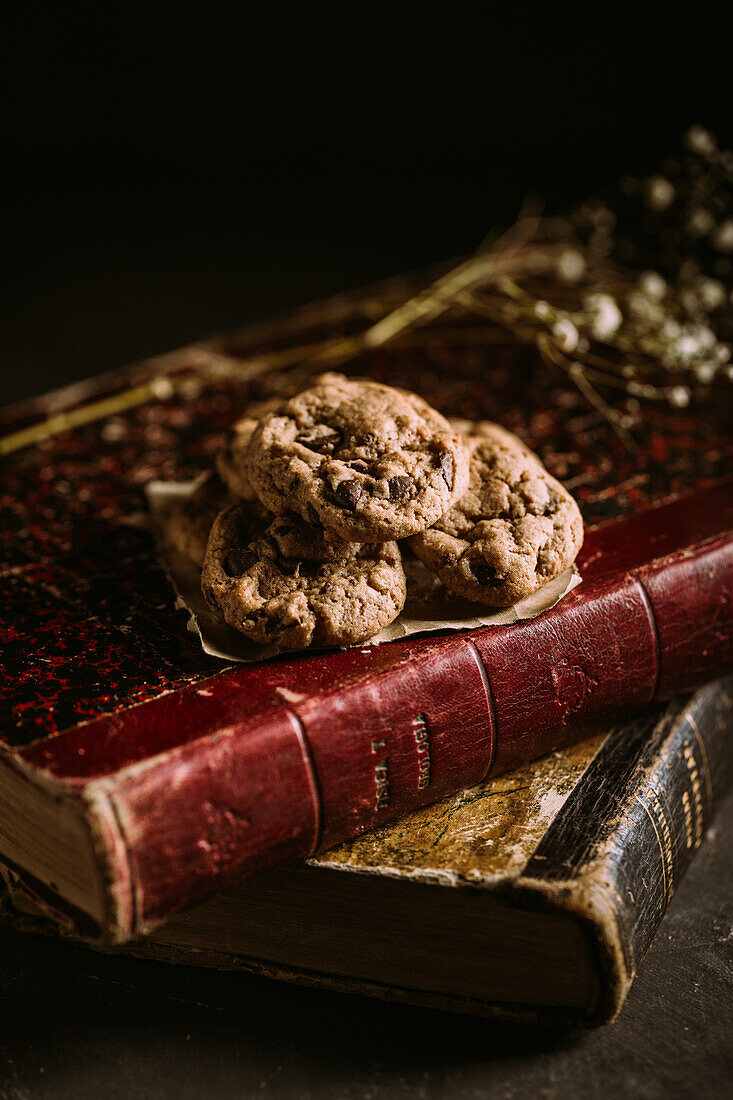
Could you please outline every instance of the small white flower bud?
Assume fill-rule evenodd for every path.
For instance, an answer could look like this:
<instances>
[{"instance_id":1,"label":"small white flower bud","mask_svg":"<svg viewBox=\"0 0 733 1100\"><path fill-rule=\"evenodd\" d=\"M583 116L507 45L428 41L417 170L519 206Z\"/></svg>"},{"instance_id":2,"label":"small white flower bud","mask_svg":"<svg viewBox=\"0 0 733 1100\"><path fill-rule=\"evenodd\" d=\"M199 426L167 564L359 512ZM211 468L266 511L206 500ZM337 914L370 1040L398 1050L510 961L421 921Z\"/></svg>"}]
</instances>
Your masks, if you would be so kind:
<instances>
[{"instance_id":1,"label":"small white flower bud","mask_svg":"<svg viewBox=\"0 0 733 1100\"><path fill-rule=\"evenodd\" d=\"M715 334L713 330L703 325L698 325L694 331L699 343L700 348L708 350L714 347L717 342Z\"/></svg>"},{"instance_id":2,"label":"small white flower bud","mask_svg":"<svg viewBox=\"0 0 733 1100\"><path fill-rule=\"evenodd\" d=\"M667 286L666 282L662 276L656 272L652 271L645 271L639 278L638 282L639 288L643 294L655 301L660 301L664 296L667 290Z\"/></svg>"},{"instance_id":3,"label":"small white flower bud","mask_svg":"<svg viewBox=\"0 0 733 1100\"><path fill-rule=\"evenodd\" d=\"M698 380L704 384L711 382L715 375L717 370L717 364L709 362L699 363L695 368L695 374Z\"/></svg>"},{"instance_id":4,"label":"small white flower bud","mask_svg":"<svg viewBox=\"0 0 733 1100\"><path fill-rule=\"evenodd\" d=\"M703 155L708 155L716 150L716 145L715 140L712 134L699 125L692 125L685 136L684 141L686 147L691 151Z\"/></svg>"},{"instance_id":5,"label":"small white flower bud","mask_svg":"<svg viewBox=\"0 0 733 1100\"><path fill-rule=\"evenodd\" d=\"M616 302L609 294L595 293L586 297L583 304L585 309L592 314L591 329L592 335L599 340L607 339L615 333L623 322L623 316Z\"/></svg>"},{"instance_id":6,"label":"small white flower bud","mask_svg":"<svg viewBox=\"0 0 733 1100\"><path fill-rule=\"evenodd\" d=\"M722 252L729 252L733 251L733 218L729 218L720 224L715 230L712 237L713 244L716 249Z\"/></svg>"},{"instance_id":7,"label":"small white flower bud","mask_svg":"<svg viewBox=\"0 0 733 1100\"><path fill-rule=\"evenodd\" d=\"M586 268L586 262L584 256L579 250L568 248L561 253L556 262L556 271L559 278L564 282L571 284L577 283L581 279L585 272Z\"/></svg>"},{"instance_id":8,"label":"small white flower bud","mask_svg":"<svg viewBox=\"0 0 733 1100\"><path fill-rule=\"evenodd\" d=\"M654 176L647 180L645 190L646 203L652 209L659 212L666 210L672 203L676 196L675 189L669 180L662 176Z\"/></svg>"},{"instance_id":9,"label":"small white flower bud","mask_svg":"<svg viewBox=\"0 0 733 1100\"><path fill-rule=\"evenodd\" d=\"M681 326L675 319L671 318L665 321L661 329L661 336L670 340L676 340L679 336L681 332Z\"/></svg>"},{"instance_id":10,"label":"small white flower bud","mask_svg":"<svg viewBox=\"0 0 733 1100\"><path fill-rule=\"evenodd\" d=\"M696 236L701 237L706 236L714 228L714 219L711 213L702 207L698 207L690 213L687 223L687 227L690 233Z\"/></svg>"},{"instance_id":11,"label":"small white flower bud","mask_svg":"<svg viewBox=\"0 0 733 1100\"><path fill-rule=\"evenodd\" d=\"M697 287L699 300L703 308L708 312L715 310L724 304L726 297L725 289L722 283L717 280L709 279L702 279Z\"/></svg>"},{"instance_id":12,"label":"small white flower bud","mask_svg":"<svg viewBox=\"0 0 733 1100\"><path fill-rule=\"evenodd\" d=\"M690 390L684 386L676 386L671 388L668 394L668 399L671 405L680 408L688 407L690 400Z\"/></svg>"},{"instance_id":13,"label":"small white flower bud","mask_svg":"<svg viewBox=\"0 0 733 1100\"><path fill-rule=\"evenodd\" d=\"M577 329L571 321L566 319L558 321L553 327L553 334L558 345L562 351L567 353L571 352L577 348L579 337Z\"/></svg>"},{"instance_id":14,"label":"small white flower bud","mask_svg":"<svg viewBox=\"0 0 733 1100\"><path fill-rule=\"evenodd\" d=\"M162 375L153 379L150 383L150 389L154 396L161 400L167 400L174 394L174 388L170 380Z\"/></svg>"},{"instance_id":15,"label":"small white flower bud","mask_svg":"<svg viewBox=\"0 0 733 1100\"><path fill-rule=\"evenodd\" d=\"M683 362L689 362L701 348L699 342L694 335L687 334L680 337L677 342L677 351L679 359Z\"/></svg>"}]
</instances>

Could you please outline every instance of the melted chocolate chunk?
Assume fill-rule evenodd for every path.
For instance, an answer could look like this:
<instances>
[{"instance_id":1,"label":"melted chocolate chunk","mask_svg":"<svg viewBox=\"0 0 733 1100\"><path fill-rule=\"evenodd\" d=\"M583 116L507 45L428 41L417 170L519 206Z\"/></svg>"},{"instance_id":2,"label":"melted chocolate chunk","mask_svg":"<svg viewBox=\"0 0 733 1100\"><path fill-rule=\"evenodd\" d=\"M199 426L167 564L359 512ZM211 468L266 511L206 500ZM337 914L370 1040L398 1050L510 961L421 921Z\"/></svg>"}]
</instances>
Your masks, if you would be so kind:
<instances>
[{"instance_id":1,"label":"melted chocolate chunk","mask_svg":"<svg viewBox=\"0 0 733 1100\"><path fill-rule=\"evenodd\" d=\"M362 494L362 487L357 480L353 479L340 482L333 491L337 501L340 505L351 510L355 508Z\"/></svg>"},{"instance_id":2,"label":"melted chocolate chunk","mask_svg":"<svg viewBox=\"0 0 733 1100\"><path fill-rule=\"evenodd\" d=\"M270 637L280 630L280 624L275 620L271 618L267 608L262 608L249 615L247 621L253 625L261 629Z\"/></svg>"},{"instance_id":3,"label":"melted chocolate chunk","mask_svg":"<svg viewBox=\"0 0 733 1100\"><path fill-rule=\"evenodd\" d=\"M301 432L296 438L297 442L320 454L332 454L343 438L339 431L321 426L316 426Z\"/></svg>"},{"instance_id":4,"label":"melted chocolate chunk","mask_svg":"<svg viewBox=\"0 0 733 1100\"><path fill-rule=\"evenodd\" d=\"M390 500L404 501L409 499L411 494L412 480L408 475L397 475L389 478L388 482L389 496Z\"/></svg>"},{"instance_id":5,"label":"melted chocolate chunk","mask_svg":"<svg viewBox=\"0 0 733 1100\"><path fill-rule=\"evenodd\" d=\"M271 563L282 573L290 576L294 576L297 574L300 563L297 559L289 559L279 558Z\"/></svg>"},{"instance_id":6,"label":"melted chocolate chunk","mask_svg":"<svg viewBox=\"0 0 733 1100\"><path fill-rule=\"evenodd\" d=\"M225 555L222 561L222 566L228 577L235 578L241 576L258 561L258 555L249 549L238 547L232 547Z\"/></svg>"},{"instance_id":7,"label":"melted chocolate chunk","mask_svg":"<svg viewBox=\"0 0 733 1100\"><path fill-rule=\"evenodd\" d=\"M470 569L478 583L483 587L488 588L495 587L502 583L505 578L498 574L497 570L493 567L484 562L478 561L470 561L469 565Z\"/></svg>"},{"instance_id":8,"label":"melted chocolate chunk","mask_svg":"<svg viewBox=\"0 0 733 1100\"><path fill-rule=\"evenodd\" d=\"M274 537L287 537L293 535L296 529L290 519L286 517L277 517L269 529Z\"/></svg>"},{"instance_id":9,"label":"melted chocolate chunk","mask_svg":"<svg viewBox=\"0 0 733 1100\"><path fill-rule=\"evenodd\" d=\"M366 450L372 451L379 446L379 442L376 436L372 432L366 433L361 436L358 441L358 446Z\"/></svg>"}]
</instances>

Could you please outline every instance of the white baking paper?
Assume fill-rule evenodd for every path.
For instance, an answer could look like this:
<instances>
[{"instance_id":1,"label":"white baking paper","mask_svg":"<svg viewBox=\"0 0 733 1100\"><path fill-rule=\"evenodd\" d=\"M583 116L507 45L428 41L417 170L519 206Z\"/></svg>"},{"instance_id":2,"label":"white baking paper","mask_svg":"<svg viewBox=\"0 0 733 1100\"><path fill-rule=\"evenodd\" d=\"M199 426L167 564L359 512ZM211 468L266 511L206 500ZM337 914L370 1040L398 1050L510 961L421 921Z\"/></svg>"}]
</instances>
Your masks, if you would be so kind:
<instances>
[{"instance_id":1,"label":"white baking paper","mask_svg":"<svg viewBox=\"0 0 733 1100\"><path fill-rule=\"evenodd\" d=\"M491 610L452 594L416 559L409 557L404 563L408 581L408 598L402 612L395 621L361 646L376 645L418 634L465 630L483 626L499 626L533 618L550 608L582 582L575 565L528 597L508 608ZM261 645L251 641L216 618L210 611L200 590L200 571L167 543L163 535L172 505L192 493L201 480L184 482L151 481L146 487L151 520L162 560L177 595L177 605L186 609L190 615L188 629L197 634L206 654L231 662L251 662L263 660L283 652L276 647Z\"/></svg>"}]
</instances>

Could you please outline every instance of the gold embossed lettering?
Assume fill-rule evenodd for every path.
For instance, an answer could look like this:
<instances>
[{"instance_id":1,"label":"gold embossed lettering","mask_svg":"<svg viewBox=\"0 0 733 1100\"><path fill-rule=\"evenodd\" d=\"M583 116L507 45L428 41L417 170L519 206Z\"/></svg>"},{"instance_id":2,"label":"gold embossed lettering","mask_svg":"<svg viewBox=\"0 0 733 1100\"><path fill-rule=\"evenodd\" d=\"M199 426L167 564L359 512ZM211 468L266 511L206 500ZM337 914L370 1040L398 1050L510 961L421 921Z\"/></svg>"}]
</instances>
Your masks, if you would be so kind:
<instances>
[{"instance_id":1,"label":"gold embossed lettering","mask_svg":"<svg viewBox=\"0 0 733 1100\"><path fill-rule=\"evenodd\" d=\"M390 800L390 791L388 759L386 759L375 766L374 773L375 777L376 797L376 809L379 810L386 808L389 804Z\"/></svg>"},{"instance_id":2,"label":"gold embossed lettering","mask_svg":"<svg viewBox=\"0 0 733 1100\"><path fill-rule=\"evenodd\" d=\"M412 730L416 745L418 760L418 788L423 789L430 786L432 770L432 759L430 749L430 733L426 715L422 712L411 720Z\"/></svg>"},{"instance_id":3,"label":"gold embossed lettering","mask_svg":"<svg viewBox=\"0 0 733 1100\"><path fill-rule=\"evenodd\" d=\"M692 802L694 825L694 845L696 849L702 843L704 815L702 793L699 770L695 758L693 746L687 743L684 748L684 756L690 779L692 794Z\"/></svg>"}]
</instances>

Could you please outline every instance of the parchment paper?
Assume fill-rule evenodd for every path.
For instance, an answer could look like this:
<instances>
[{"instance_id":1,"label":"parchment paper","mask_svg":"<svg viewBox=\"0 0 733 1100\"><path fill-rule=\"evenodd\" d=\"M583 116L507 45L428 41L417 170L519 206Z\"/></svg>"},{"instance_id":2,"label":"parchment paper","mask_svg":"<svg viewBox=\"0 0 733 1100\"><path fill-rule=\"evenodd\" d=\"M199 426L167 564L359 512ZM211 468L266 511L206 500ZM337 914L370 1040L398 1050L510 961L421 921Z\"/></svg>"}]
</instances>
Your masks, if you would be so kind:
<instances>
[{"instance_id":1,"label":"parchment paper","mask_svg":"<svg viewBox=\"0 0 733 1100\"><path fill-rule=\"evenodd\" d=\"M451 594L422 564L408 552L404 562L408 583L408 598L402 612L396 620L362 645L375 645L418 634L465 630L482 626L499 626L533 618L550 608L582 582L575 565L530 596L507 608L493 610ZM224 660L249 663L266 659L283 652L276 647L261 645L251 641L212 615L201 593L199 570L169 545L164 534L168 516L173 505L194 491L201 479L185 482L151 481L146 488L151 520L161 558L177 595L177 605L190 613L188 629L197 634L205 653Z\"/></svg>"}]
</instances>

